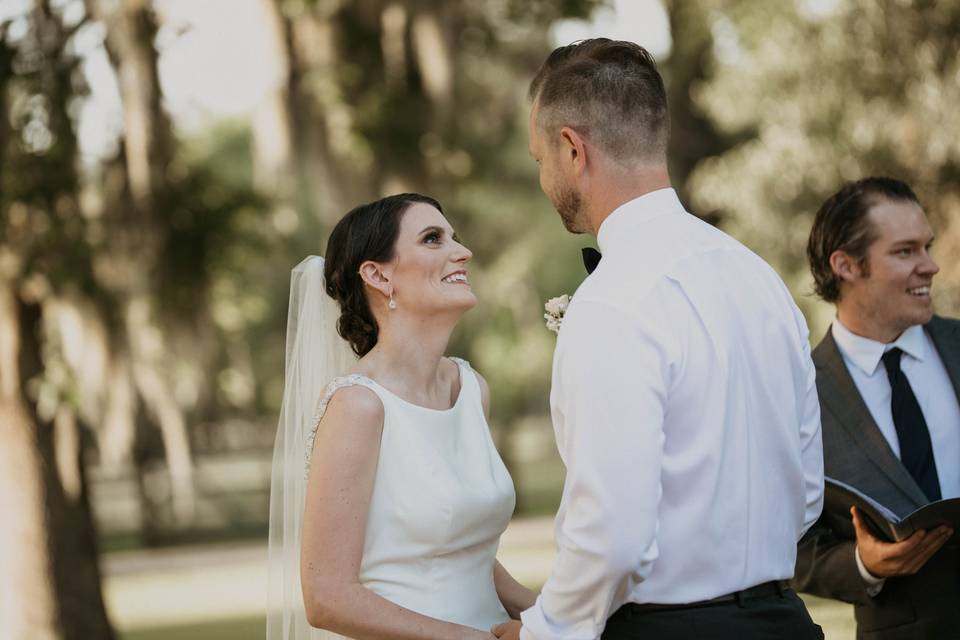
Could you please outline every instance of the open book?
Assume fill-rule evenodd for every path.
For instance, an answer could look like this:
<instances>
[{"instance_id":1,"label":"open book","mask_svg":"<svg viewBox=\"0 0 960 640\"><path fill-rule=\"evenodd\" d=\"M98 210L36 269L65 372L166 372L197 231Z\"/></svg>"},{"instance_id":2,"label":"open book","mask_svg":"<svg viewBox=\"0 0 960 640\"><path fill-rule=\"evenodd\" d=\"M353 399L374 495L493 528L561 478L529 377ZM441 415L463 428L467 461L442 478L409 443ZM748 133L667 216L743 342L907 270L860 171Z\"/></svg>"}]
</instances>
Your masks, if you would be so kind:
<instances>
[{"instance_id":1,"label":"open book","mask_svg":"<svg viewBox=\"0 0 960 640\"><path fill-rule=\"evenodd\" d=\"M899 517L888 508L856 488L836 479L825 477L825 499L824 510L830 509L834 513L849 512L850 506L855 506L864 517L865 522L877 537L890 542L903 540L919 529L931 530L942 524L950 525L955 531L960 531L960 498L944 499L927 504L903 518Z\"/></svg>"}]
</instances>

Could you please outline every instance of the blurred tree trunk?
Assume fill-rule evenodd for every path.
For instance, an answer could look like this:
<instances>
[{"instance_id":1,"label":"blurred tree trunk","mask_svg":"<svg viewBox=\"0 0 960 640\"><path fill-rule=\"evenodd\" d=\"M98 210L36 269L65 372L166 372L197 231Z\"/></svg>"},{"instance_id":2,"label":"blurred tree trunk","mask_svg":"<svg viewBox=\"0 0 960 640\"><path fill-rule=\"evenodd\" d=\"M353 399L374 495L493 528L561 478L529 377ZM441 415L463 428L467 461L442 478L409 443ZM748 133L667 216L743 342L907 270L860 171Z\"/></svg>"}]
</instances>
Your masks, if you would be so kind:
<instances>
[{"instance_id":1,"label":"blurred tree trunk","mask_svg":"<svg viewBox=\"0 0 960 640\"><path fill-rule=\"evenodd\" d=\"M266 22L271 54L268 64L272 75L271 85L255 116L253 131L255 150L255 170L258 187L275 197L282 206L292 206L311 223L318 222L329 227L353 204L369 191L370 179L351 155L349 130L353 112L343 101L336 81L341 61L336 45L337 35L330 11L320 3L312 8L282 0L260 0L260 6Z\"/></svg>"},{"instance_id":2,"label":"blurred tree trunk","mask_svg":"<svg viewBox=\"0 0 960 640\"><path fill-rule=\"evenodd\" d=\"M43 319L42 306L24 302L6 276L0 288L0 437L5 444L0 450L0 501L6 514L4 526L0 527L0 575L0 614L11 639L62 638L69 640L113 639L102 596L97 543L84 470L80 427L70 408L62 404L52 422L39 414L37 402L25 392L42 372L43 360L41 340Z\"/></svg>"},{"instance_id":3,"label":"blurred tree trunk","mask_svg":"<svg viewBox=\"0 0 960 640\"><path fill-rule=\"evenodd\" d=\"M173 388L175 364L168 350L167 337L156 307L156 275L165 243L164 204L169 198L168 170L173 158L172 127L162 106L155 45L157 21L149 0L131 0L120 3L86 0L87 13L106 26L105 47L119 83L124 117L123 188L114 189L105 206L111 240L107 267L99 270L104 282L120 299L123 330L135 385L141 399L160 428L170 476L173 514L180 525L192 522L194 514L192 459L184 412L176 401Z\"/></svg>"},{"instance_id":4,"label":"blurred tree trunk","mask_svg":"<svg viewBox=\"0 0 960 640\"><path fill-rule=\"evenodd\" d=\"M19 303L9 274L3 273L0 282L0 440L4 443L0 450L0 504L6 515L0 528L0 616L6 637L16 640L31 638L42 640L62 637L52 570L53 561L49 543L49 530L44 504L44 485L37 433L39 428L22 395L24 374L21 370L21 340L24 335Z\"/></svg>"},{"instance_id":5,"label":"blurred tree trunk","mask_svg":"<svg viewBox=\"0 0 960 640\"><path fill-rule=\"evenodd\" d=\"M259 0L269 42L270 56L264 63L270 73L270 82L264 97L255 114L252 130L254 141L254 176L257 188L276 197L280 202L297 203L304 212L310 209L308 202L296 202L305 190L305 176L298 162L298 140L301 127L306 123L300 87L300 69L293 50L291 22L283 13L278 0Z\"/></svg>"},{"instance_id":6,"label":"blurred tree trunk","mask_svg":"<svg viewBox=\"0 0 960 640\"><path fill-rule=\"evenodd\" d=\"M714 44L710 23L710 8L696 3L686 3L679 0L665 0L664 4L669 17L673 48L662 66L666 77L671 121L671 135L669 155L671 178L682 200L690 205L687 181L697 164L704 159L724 152L734 143L720 134L706 115L701 112L690 93L700 83L707 82L713 55ZM696 211L695 213L714 225L723 223L720 211Z\"/></svg>"},{"instance_id":7,"label":"blurred tree trunk","mask_svg":"<svg viewBox=\"0 0 960 640\"><path fill-rule=\"evenodd\" d=\"M429 173L420 148L422 136L429 131L441 135L450 127L455 108L455 52L452 45L470 10L455 4L433 1L408 3L386 0L306 5L285 0L260 0L270 36L272 85L256 116L254 126L257 184L329 228L354 204L389 192L429 190ZM369 146L357 144L359 138L371 142Z\"/></svg>"},{"instance_id":8,"label":"blurred tree trunk","mask_svg":"<svg viewBox=\"0 0 960 640\"><path fill-rule=\"evenodd\" d=\"M5 233L0 243L0 437L3 443L0 465L0 489L5 517L0 520L0 619L8 638L113 639L102 596L96 539L82 464L83 448L74 407L60 398L70 380L50 376L48 370L62 356L57 344L49 342L50 305L66 282L83 280L91 268L85 252L78 246L79 212L76 138L70 114L71 103L82 90L77 80L78 59L67 49L77 25L68 29L47 0L37 0L25 16L28 29L13 48L4 29L0 57L0 100L6 117L12 107L11 95L43 104L43 128L50 135L32 148L27 134L38 113L19 111L0 128L0 175L8 178L0 195ZM11 74L11 61L19 58L18 78Z\"/></svg>"},{"instance_id":9,"label":"blurred tree trunk","mask_svg":"<svg viewBox=\"0 0 960 640\"><path fill-rule=\"evenodd\" d=\"M453 101L453 67L454 55L450 45L452 30L448 14L452 11L450 3L425 3L414 15L411 24L411 42L425 97L431 102L442 126L449 116ZM389 52L384 49L384 62L387 63Z\"/></svg>"},{"instance_id":10,"label":"blurred tree trunk","mask_svg":"<svg viewBox=\"0 0 960 640\"><path fill-rule=\"evenodd\" d=\"M273 197L279 206L293 207L297 213L315 218L314 190L310 185L309 170L304 162L305 140L311 138L306 133L307 127L318 126L323 123L311 123L307 115L301 87L303 72L293 46L293 26L277 0L260 0L261 10L264 16L270 45L271 58L265 62L271 70L271 82L255 115L253 125L254 161L254 176L257 188ZM316 179L326 187L331 184L322 162L316 169Z\"/></svg>"}]
</instances>

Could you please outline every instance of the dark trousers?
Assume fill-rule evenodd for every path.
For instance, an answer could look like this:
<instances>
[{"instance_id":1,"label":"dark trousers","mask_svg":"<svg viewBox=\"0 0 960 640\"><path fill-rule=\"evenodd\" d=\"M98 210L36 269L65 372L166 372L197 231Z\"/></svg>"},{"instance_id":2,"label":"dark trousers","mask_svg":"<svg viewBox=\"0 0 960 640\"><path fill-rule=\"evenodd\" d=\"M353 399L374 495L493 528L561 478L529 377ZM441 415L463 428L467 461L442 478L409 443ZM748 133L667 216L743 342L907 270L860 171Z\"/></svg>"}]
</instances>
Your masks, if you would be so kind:
<instances>
[{"instance_id":1,"label":"dark trousers","mask_svg":"<svg viewBox=\"0 0 960 640\"><path fill-rule=\"evenodd\" d=\"M824 636L821 628L812 621L803 602L792 589L785 589L782 593L727 603L648 611L631 604L624 605L609 618L600 640L823 640Z\"/></svg>"}]
</instances>

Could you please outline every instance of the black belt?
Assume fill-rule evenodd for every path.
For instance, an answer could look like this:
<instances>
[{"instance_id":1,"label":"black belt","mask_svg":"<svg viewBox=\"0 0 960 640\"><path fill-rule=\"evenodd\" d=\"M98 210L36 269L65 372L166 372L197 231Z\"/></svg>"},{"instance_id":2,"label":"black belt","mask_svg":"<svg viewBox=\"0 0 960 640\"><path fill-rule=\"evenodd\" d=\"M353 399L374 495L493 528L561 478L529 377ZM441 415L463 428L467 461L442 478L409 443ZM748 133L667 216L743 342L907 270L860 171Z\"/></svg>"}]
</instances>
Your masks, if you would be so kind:
<instances>
[{"instance_id":1,"label":"black belt","mask_svg":"<svg viewBox=\"0 0 960 640\"><path fill-rule=\"evenodd\" d=\"M788 581L771 581L756 586L707 600L688 603L674 604L639 603L628 603L622 607L633 614L686 609L736 603L740 606L744 605L745 601L777 595L782 597L789 586Z\"/></svg>"}]
</instances>

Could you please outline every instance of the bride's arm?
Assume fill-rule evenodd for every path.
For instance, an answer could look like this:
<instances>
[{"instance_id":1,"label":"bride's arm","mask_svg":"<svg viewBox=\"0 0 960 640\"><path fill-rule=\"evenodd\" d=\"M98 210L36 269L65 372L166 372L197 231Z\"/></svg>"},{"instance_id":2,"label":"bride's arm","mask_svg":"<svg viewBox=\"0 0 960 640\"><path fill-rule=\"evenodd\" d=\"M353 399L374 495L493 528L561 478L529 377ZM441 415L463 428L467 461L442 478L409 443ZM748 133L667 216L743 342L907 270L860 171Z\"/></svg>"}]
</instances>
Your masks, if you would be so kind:
<instances>
[{"instance_id":1,"label":"bride's arm","mask_svg":"<svg viewBox=\"0 0 960 640\"><path fill-rule=\"evenodd\" d=\"M360 640L489 640L493 638L491 633L424 616L397 605L367 589L358 580L370 503L379 453L384 414L382 404L373 392L361 385L340 390L331 400L316 436L307 485L301 551L301 581L307 619L311 625Z\"/></svg>"},{"instance_id":2,"label":"bride's arm","mask_svg":"<svg viewBox=\"0 0 960 640\"><path fill-rule=\"evenodd\" d=\"M500 564L497 560L494 566L494 579L496 591L501 602L509 615L512 619L519 620L521 612L533 606L536 600L536 593L521 584Z\"/></svg>"},{"instance_id":3,"label":"bride's arm","mask_svg":"<svg viewBox=\"0 0 960 640\"><path fill-rule=\"evenodd\" d=\"M520 613L533 605L536 599L536 594L515 580L499 561L495 561L494 570L494 582L499 599L512 619L519 619ZM489 422L490 406L490 392L488 384L480 374L476 373L480 386L482 403L485 415Z\"/></svg>"}]
</instances>

